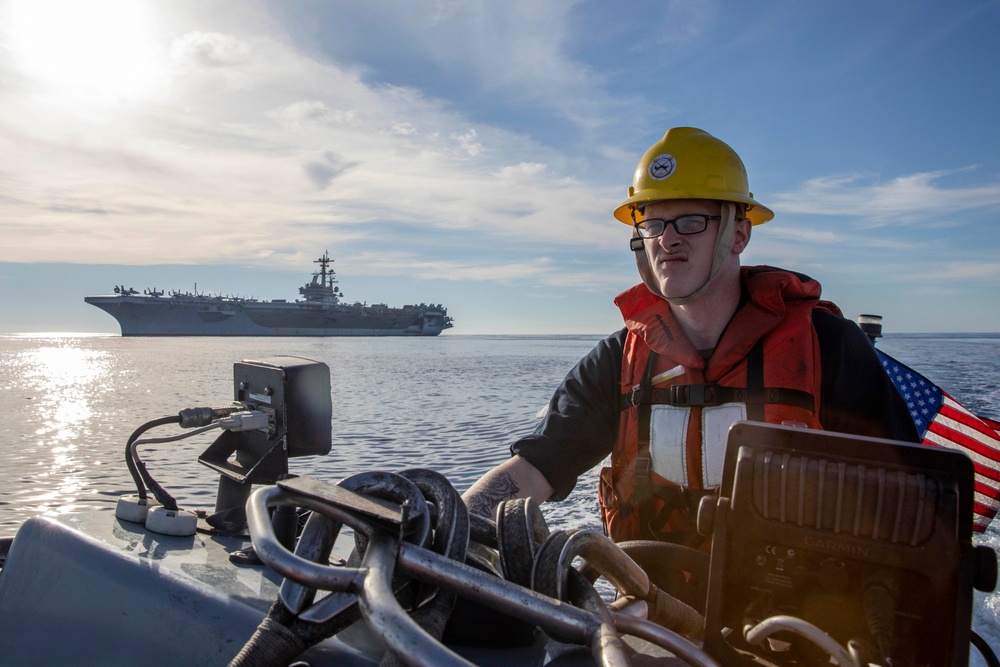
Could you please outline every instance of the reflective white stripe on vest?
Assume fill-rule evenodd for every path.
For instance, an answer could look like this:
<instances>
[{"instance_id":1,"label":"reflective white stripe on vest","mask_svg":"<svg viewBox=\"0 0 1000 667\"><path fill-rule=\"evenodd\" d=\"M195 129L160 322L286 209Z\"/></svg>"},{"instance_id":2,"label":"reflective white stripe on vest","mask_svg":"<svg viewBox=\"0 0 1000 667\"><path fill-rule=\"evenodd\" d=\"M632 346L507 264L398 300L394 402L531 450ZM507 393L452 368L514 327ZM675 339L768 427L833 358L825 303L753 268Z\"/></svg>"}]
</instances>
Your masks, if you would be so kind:
<instances>
[{"instance_id":1,"label":"reflective white stripe on vest","mask_svg":"<svg viewBox=\"0 0 1000 667\"><path fill-rule=\"evenodd\" d=\"M650 449L653 471L664 479L688 487L686 439L687 427L690 416L690 408L677 407L668 405L652 405L651 409L650 424Z\"/></svg>"},{"instance_id":2,"label":"reflective white stripe on vest","mask_svg":"<svg viewBox=\"0 0 1000 667\"><path fill-rule=\"evenodd\" d=\"M690 408L665 405L652 405L651 409L650 426L650 449L653 471L662 478L682 486L688 487L686 435L691 413ZM701 422L702 450L702 480L706 489L721 485L724 460L729 428L737 421L746 419L746 406L742 403L731 403L718 406L703 408Z\"/></svg>"},{"instance_id":3,"label":"reflective white stripe on vest","mask_svg":"<svg viewBox=\"0 0 1000 667\"><path fill-rule=\"evenodd\" d=\"M737 421L746 419L747 415L746 405L742 403L729 403L718 406L704 408L702 412L702 436L703 440L702 459L702 477L704 488L711 489L721 485L729 429Z\"/></svg>"}]
</instances>

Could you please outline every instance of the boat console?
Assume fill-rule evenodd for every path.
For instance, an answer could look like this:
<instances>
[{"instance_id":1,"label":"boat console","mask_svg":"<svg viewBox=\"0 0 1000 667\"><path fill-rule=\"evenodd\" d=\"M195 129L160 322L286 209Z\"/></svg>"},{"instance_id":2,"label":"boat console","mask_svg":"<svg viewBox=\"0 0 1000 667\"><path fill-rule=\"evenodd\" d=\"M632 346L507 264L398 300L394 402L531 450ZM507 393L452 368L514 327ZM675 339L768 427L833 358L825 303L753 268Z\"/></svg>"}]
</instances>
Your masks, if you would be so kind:
<instances>
[{"instance_id":1,"label":"boat console","mask_svg":"<svg viewBox=\"0 0 1000 667\"><path fill-rule=\"evenodd\" d=\"M781 664L819 664L832 652L865 665L967 665L969 651L973 587L990 592L996 587L996 557L990 548L972 546L973 467L970 458L954 450L789 427L742 422L731 427L720 495L703 499L698 518L699 531L713 538L706 626L705 648L727 665L748 664L747 655ZM824 648L833 641L837 650Z\"/></svg>"},{"instance_id":2,"label":"boat console","mask_svg":"<svg viewBox=\"0 0 1000 667\"><path fill-rule=\"evenodd\" d=\"M231 534L242 534L246 529L245 508L254 484L273 484L289 475L289 458L328 454L332 445L331 427L332 409L330 374L327 364L297 357L282 356L256 360L245 360L234 364L234 404L242 410L263 414L267 421L265 429L225 430L199 458L199 462L221 474L215 512L205 520L216 529ZM281 529L286 533L294 528L294 513L283 517L288 524Z\"/></svg>"}]
</instances>

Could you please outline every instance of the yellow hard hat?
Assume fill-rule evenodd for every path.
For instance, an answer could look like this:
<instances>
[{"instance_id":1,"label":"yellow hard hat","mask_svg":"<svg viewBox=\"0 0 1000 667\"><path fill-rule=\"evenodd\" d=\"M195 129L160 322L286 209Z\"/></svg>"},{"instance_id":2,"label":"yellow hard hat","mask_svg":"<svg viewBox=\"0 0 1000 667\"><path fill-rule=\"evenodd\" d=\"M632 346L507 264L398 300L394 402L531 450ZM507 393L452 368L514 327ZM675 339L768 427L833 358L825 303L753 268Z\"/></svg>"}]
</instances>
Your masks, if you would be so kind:
<instances>
[{"instance_id":1,"label":"yellow hard hat","mask_svg":"<svg viewBox=\"0 0 1000 667\"><path fill-rule=\"evenodd\" d=\"M662 139L648 149L639 162L626 200L614 210L614 216L620 221L630 225L643 219L641 207L652 202L676 199L703 199L736 202L747 205L747 216L755 226L773 219L773 212L753 199L748 187L748 180L743 162L731 147L704 131L696 128L679 127L668 130Z\"/></svg>"}]
</instances>

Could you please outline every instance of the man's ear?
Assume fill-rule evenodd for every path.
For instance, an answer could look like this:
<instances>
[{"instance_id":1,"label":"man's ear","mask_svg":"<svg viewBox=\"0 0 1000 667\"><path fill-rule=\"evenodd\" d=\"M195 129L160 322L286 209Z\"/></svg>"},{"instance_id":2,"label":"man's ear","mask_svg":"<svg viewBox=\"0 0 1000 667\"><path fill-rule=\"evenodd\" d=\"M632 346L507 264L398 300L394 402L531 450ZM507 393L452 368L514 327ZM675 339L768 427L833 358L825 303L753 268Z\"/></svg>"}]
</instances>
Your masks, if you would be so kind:
<instances>
[{"instance_id":1,"label":"man's ear","mask_svg":"<svg viewBox=\"0 0 1000 667\"><path fill-rule=\"evenodd\" d=\"M752 225L749 219L743 218L734 221L733 248L733 253L738 255L741 254L748 244L751 236Z\"/></svg>"}]
</instances>

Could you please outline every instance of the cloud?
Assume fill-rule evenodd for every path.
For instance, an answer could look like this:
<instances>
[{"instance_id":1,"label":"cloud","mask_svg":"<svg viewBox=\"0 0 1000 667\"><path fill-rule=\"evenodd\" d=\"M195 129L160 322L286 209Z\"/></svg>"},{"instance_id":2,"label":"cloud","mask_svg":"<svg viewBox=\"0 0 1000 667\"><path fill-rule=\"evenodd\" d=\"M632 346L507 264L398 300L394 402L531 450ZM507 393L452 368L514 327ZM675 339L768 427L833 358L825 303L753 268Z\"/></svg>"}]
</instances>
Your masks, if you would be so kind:
<instances>
[{"instance_id":1,"label":"cloud","mask_svg":"<svg viewBox=\"0 0 1000 667\"><path fill-rule=\"evenodd\" d=\"M191 31L174 40L169 52L173 71L152 99L108 111L79 106L70 110L57 99L14 97L14 92L0 90L0 149L8 159L0 168L0 219L24 221L0 248L0 261L72 261L156 263L247 262L263 257L292 264L291 254L271 255L271 248L302 249L340 239L349 248L371 232L356 224L375 219L395 221L421 229L420 242L436 248L443 244L482 256L513 246L526 257L536 257L539 241L603 248L622 231L602 214L612 205L604 189L559 172L567 160L530 138L487 123L473 121L417 89L366 81L358 69L314 57L271 34ZM474 226L481 235L455 236L454 230ZM530 266L521 266L508 275L531 276ZM574 222L570 235L563 224L568 217ZM56 243L49 236L55 229L61 235ZM238 229L239 244L229 240Z\"/></svg>"},{"instance_id":2,"label":"cloud","mask_svg":"<svg viewBox=\"0 0 1000 667\"><path fill-rule=\"evenodd\" d=\"M175 40L170 47L170 57L174 64L183 69L209 68L213 69L230 68L246 64L250 59L251 49L247 42L235 36L211 32L191 32Z\"/></svg>"},{"instance_id":3,"label":"cloud","mask_svg":"<svg viewBox=\"0 0 1000 667\"><path fill-rule=\"evenodd\" d=\"M501 179L516 180L520 180L534 178L545 172L547 165L542 163L526 162L522 162L515 165L508 165L503 167L499 170L498 175Z\"/></svg>"},{"instance_id":4,"label":"cloud","mask_svg":"<svg viewBox=\"0 0 1000 667\"><path fill-rule=\"evenodd\" d=\"M494 262L477 258L468 261L446 260L428 260L416 254L401 252L389 252L380 254L366 253L350 259L351 275L373 274L383 276L397 276L433 280L446 280L465 283L478 282L509 284L529 284L542 287L573 288L593 292L605 292L609 283L609 272L575 271L567 267L566 263L553 257L541 256L519 261ZM615 279L619 284L627 285L637 280L632 271L616 274Z\"/></svg>"},{"instance_id":5,"label":"cloud","mask_svg":"<svg viewBox=\"0 0 1000 667\"><path fill-rule=\"evenodd\" d=\"M391 136L402 137L408 137L418 135L419 131L412 123L395 121L391 123L386 133Z\"/></svg>"},{"instance_id":6,"label":"cloud","mask_svg":"<svg viewBox=\"0 0 1000 667\"><path fill-rule=\"evenodd\" d=\"M780 222L776 222L769 225L761 231L767 238L779 239L812 245L817 244L833 244L841 242L844 238L831 229L819 229L793 224L785 225ZM755 234L751 236L752 240Z\"/></svg>"},{"instance_id":7,"label":"cloud","mask_svg":"<svg viewBox=\"0 0 1000 667\"><path fill-rule=\"evenodd\" d=\"M462 150L470 156L474 157L478 155L482 152L483 148L482 144L477 141L477 134L475 129L470 129L469 131L461 135L456 136L455 138Z\"/></svg>"},{"instance_id":8,"label":"cloud","mask_svg":"<svg viewBox=\"0 0 1000 667\"><path fill-rule=\"evenodd\" d=\"M295 128L313 125L354 125L357 121L355 112L336 109L332 109L323 101L313 99L309 100L301 100L279 108L268 111L264 115L287 127Z\"/></svg>"},{"instance_id":9,"label":"cloud","mask_svg":"<svg viewBox=\"0 0 1000 667\"><path fill-rule=\"evenodd\" d=\"M777 194L772 199L775 209L785 213L863 217L874 224L911 223L916 220L942 222L942 212L958 212L1000 205L1000 182L977 186L943 187L938 182L959 172L975 169L970 167L964 170L926 172L900 176L884 183L878 181L876 177L857 174L823 177L806 181L798 190Z\"/></svg>"},{"instance_id":10,"label":"cloud","mask_svg":"<svg viewBox=\"0 0 1000 667\"><path fill-rule=\"evenodd\" d=\"M995 261L951 261L938 263L922 264L920 269L919 276L922 281L945 280L970 281L986 281L993 282L1000 279L1000 264Z\"/></svg>"},{"instance_id":11,"label":"cloud","mask_svg":"<svg viewBox=\"0 0 1000 667\"><path fill-rule=\"evenodd\" d=\"M331 151L329 151L324 154L322 161L310 162L304 165L304 169L308 177L317 188L321 190L327 188L334 179L351 168L354 164L342 160Z\"/></svg>"},{"instance_id":12,"label":"cloud","mask_svg":"<svg viewBox=\"0 0 1000 667\"><path fill-rule=\"evenodd\" d=\"M626 110L630 102L608 94L606 77L575 54L580 52L580 23L588 15L579 0L512 0L502 3L480 0L420 3L392 0L378 3L339 3L336 20L317 39L320 49L333 53L369 53L373 42L379 46L367 73L368 78L384 75L390 83L407 85L417 81L429 83L436 92L464 97L463 104L482 107L482 117L510 112L514 109L529 109L533 120L553 117L561 132L569 128L582 133L604 125L608 109ZM364 38L356 28L364 25Z\"/></svg>"},{"instance_id":13,"label":"cloud","mask_svg":"<svg viewBox=\"0 0 1000 667\"><path fill-rule=\"evenodd\" d=\"M684 46L700 37L711 25L718 13L718 8L715 2L711 1L691 2L684 0L668 0L662 11L665 15L664 19L658 23L661 27L659 38L660 43L672 46Z\"/></svg>"},{"instance_id":14,"label":"cloud","mask_svg":"<svg viewBox=\"0 0 1000 667\"><path fill-rule=\"evenodd\" d=\"M526 261L495 263L479 261L429 260L412 253L390 251L383 253L364 253L350 259L351 264L363 268L365 274L396 275L427 279L442 279L461 282L475 281L508 283L525 279L544 280L545 276L552 274L558 269L551 259L544 257L533 258Z\"/></svg>"}]
</instances>

